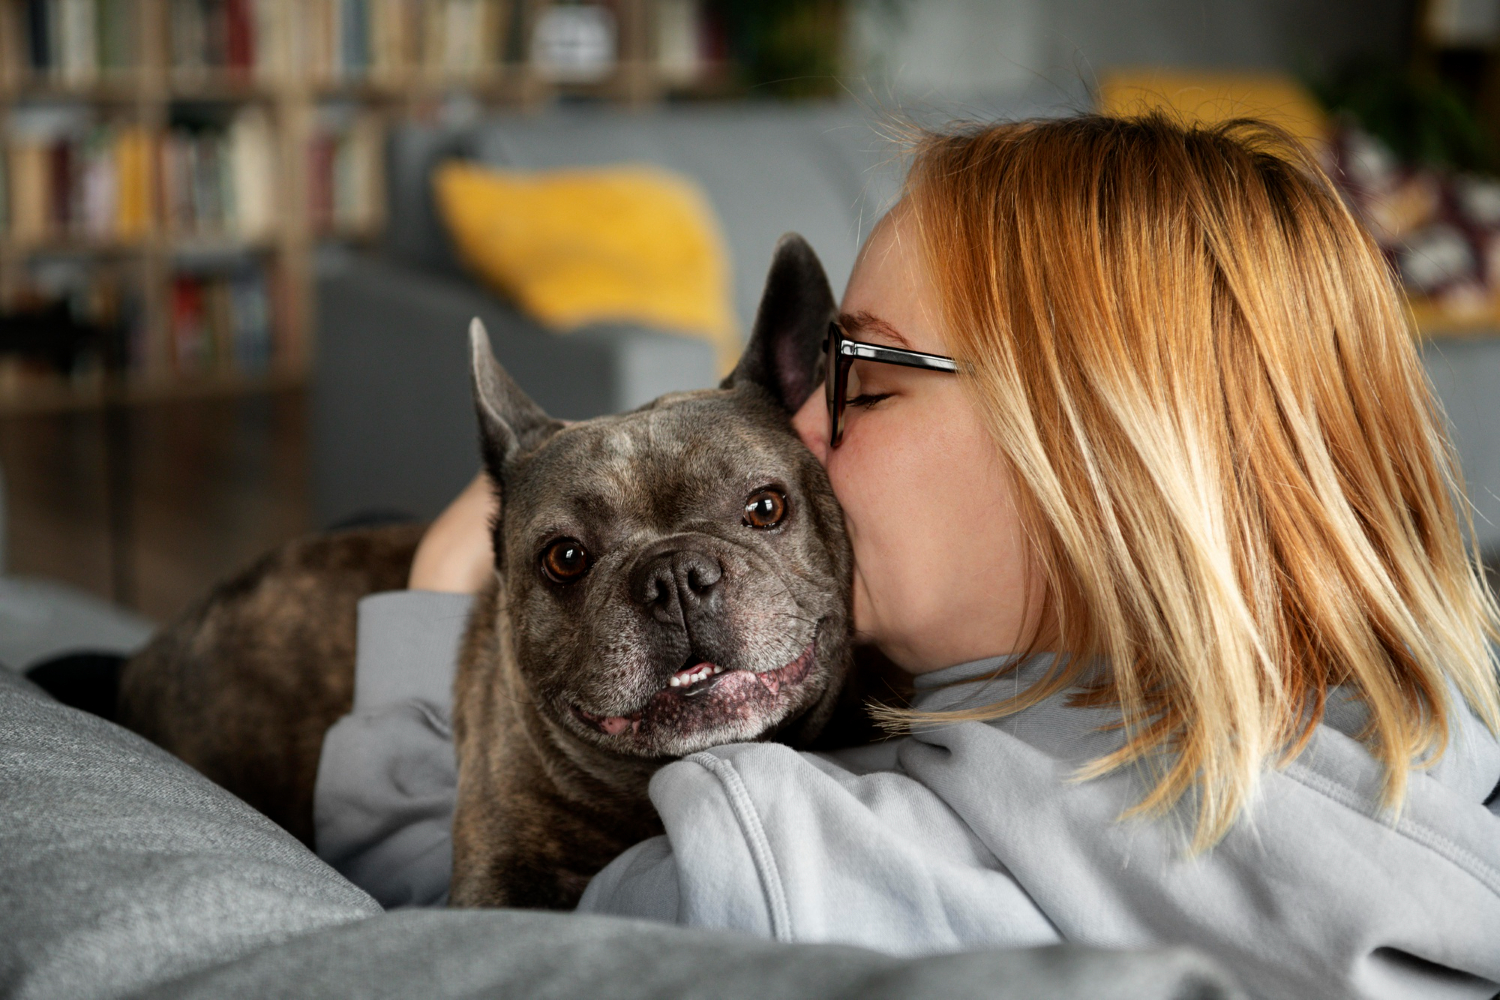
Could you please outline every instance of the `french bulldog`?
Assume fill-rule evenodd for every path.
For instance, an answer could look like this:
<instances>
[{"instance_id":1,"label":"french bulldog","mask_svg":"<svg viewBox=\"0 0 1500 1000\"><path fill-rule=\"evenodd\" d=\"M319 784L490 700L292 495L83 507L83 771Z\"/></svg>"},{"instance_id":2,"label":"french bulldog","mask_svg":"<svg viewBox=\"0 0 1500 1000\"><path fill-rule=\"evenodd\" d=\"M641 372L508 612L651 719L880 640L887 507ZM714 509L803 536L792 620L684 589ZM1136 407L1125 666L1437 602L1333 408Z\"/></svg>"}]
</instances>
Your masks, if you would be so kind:
<instances>
[{"instance_id":1,"label":"french bulldog","mask_svg":"<svg viewBox=\"0 0 1500 1000\"><path fill-rule=\"evenodd\" d=\"M661 831L645 790L653 772L672 759L725 742L770 739L811 746L834 712L850 663L851 556L839 508L820 465L796 437L789 418L821 382L820 347L836 306L820 263L802 238L790 234L778 244L748 348L719 388L670 394L628 413L569 423L553 419L527 397L494 360L483 325L471 326L472 373L483 463L499 502L492 533L496 573L474 603L456 671L453 725L458 776L450 904L571 908L592 876L628 846ZM120 717L125 724L171 750L310 843L313 786L322 736L351 707L356 603L365 593L401 587L421 530L407 527L317 537L291 544L222 586L128 663L122 675Z\"/></svg>"}]
</instances>

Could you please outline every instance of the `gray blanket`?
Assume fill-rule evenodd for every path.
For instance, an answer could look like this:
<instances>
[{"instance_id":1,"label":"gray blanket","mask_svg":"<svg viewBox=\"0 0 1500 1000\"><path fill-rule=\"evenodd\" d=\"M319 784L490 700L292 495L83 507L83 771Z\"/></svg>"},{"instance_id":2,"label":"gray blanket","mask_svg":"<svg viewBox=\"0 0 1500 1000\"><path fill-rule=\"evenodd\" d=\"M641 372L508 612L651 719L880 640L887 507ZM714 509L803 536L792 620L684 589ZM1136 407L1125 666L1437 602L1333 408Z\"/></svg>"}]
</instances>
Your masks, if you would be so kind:
<instances>
[{"instance_id":1,"label":"gray blanket","mask_svg":"<svg viewBox=\"0 0 1500 1000\"><path fill-rule=\"evenodd\" d=\"M0 996L50 998L271 996L275 997L574 997L889 997L1210 998L1236 996L1210 963L1182 949L1132 954L1066 947L1016 951L977 951L906 961L851 947L780 945L743 936L611 918L515 911L444 911L384 913L374 901L259 814L155 747L114 725L57 704L16 676L0 669Z\"/></svg>"}]
</instances>

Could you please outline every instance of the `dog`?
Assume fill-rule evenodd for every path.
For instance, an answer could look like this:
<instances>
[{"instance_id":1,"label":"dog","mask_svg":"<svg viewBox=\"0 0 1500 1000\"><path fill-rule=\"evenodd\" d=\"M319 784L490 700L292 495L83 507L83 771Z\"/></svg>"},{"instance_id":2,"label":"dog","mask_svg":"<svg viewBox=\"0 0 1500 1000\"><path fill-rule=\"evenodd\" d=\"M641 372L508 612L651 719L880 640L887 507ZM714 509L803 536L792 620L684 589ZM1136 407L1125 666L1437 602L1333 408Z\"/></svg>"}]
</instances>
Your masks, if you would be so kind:
<instances>
[{"instance_id":1,"label":"dog","mask_svg":"<svg viewBox=\"0 0 1500 1000\"><path fill-rule=\"evenodd\" d=\"M483 464L499 501L492 537L496 573L474 604L459 657L453 719L458 776L450 905L572 908L592 875L629 846L661 831L645 790L653 772L671 759L726 742L775 739L810 747L827 726L849 673L852 558L841 514L822 468L797 437L789 418L821 383L821 344L836 307L823 269L806 241L790 233L778 245L746 353L719 388L670 394L628 413L566 424L547 415L502 370L477 319L471 328L472 374ZM121 677L120 721L181 757L310 843L312 838L312 792L323 735L352 705L355 605L364 594L402 587L422 529L409 526L329 535L292 543L217 589L128 663Z\"/></svg>"}]
</instances>

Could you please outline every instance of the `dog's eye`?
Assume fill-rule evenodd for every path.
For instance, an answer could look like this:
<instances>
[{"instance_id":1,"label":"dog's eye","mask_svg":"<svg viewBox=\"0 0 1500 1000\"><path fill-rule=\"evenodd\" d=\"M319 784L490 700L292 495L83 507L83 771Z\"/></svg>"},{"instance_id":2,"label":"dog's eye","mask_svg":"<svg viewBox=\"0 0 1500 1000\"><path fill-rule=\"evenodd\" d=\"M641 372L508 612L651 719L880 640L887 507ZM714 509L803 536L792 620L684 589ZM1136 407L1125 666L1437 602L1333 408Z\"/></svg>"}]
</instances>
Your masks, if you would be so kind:
<instances>
[{"instance_id":1,"label":"dog's eye","mask_svg":"<svg viewBox=\"0 0 1500 1000\"><path fill-rule=\"evenodd\" d=\"M581 542L572 538L562 538L551 543L541 554L540 565L545 576L553 582L561 584L571 583L581 578L589 568L589 556Z\"/></svg>"},{"instance_id":2,"label":"dog's eye","mask_svg":"<svg viewBox=\"0 0 1500 1000\"><path fill-rule=\"evenodd\" d=\"M787 501L782 493L773 489L767 489L756 492L747 498L744 509L744 523L748 526L763 529L773 528L784 520L787 510Z\"/></svg>"}]
</instances>

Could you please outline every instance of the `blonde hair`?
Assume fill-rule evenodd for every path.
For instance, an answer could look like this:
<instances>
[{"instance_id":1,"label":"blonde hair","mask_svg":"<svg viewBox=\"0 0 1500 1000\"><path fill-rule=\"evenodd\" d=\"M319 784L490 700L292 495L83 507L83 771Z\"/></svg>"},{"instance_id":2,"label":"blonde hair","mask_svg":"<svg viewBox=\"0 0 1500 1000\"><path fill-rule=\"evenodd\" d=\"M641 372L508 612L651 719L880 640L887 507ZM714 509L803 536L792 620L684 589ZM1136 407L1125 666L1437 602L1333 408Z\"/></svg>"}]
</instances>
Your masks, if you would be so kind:
<instances>
[{"instance_id":1,"label":"blonde hair","mask_svg":"<svg viewBox=\"0 0 1500 1000\"><path fill-rule=\"evenodd\" d=\"M950 346L990 433L1014 472L1060 655L1045 678L1017 697L958 717L993 719L1080 684L1072 703L1118 705L1126 738L1122 749L1086 766L1082 779L1141 764L1155 783L1129 814L1161 815L1186 800L1196 807L1194 850L1218 842L1251 800L1264 766L1288 762L1308 743L1334 686L1345 686L1369 707L1363 739L1385 768L1384 806L1399 809L1411 767L1436 761L1448 743L1451 686L1493 731L1500 723L1500 698L1489 647L1500 617L1471 546L1472 520L1453 506L1463 490L1388 267L1310 156L1282 131L1246 119L1204 128L1157 115L1131 119L1096 116L957 128L919 138L905 195L944 311ZM910 723L919 713L886 713Z\"/></svg>"}]
</instances>

